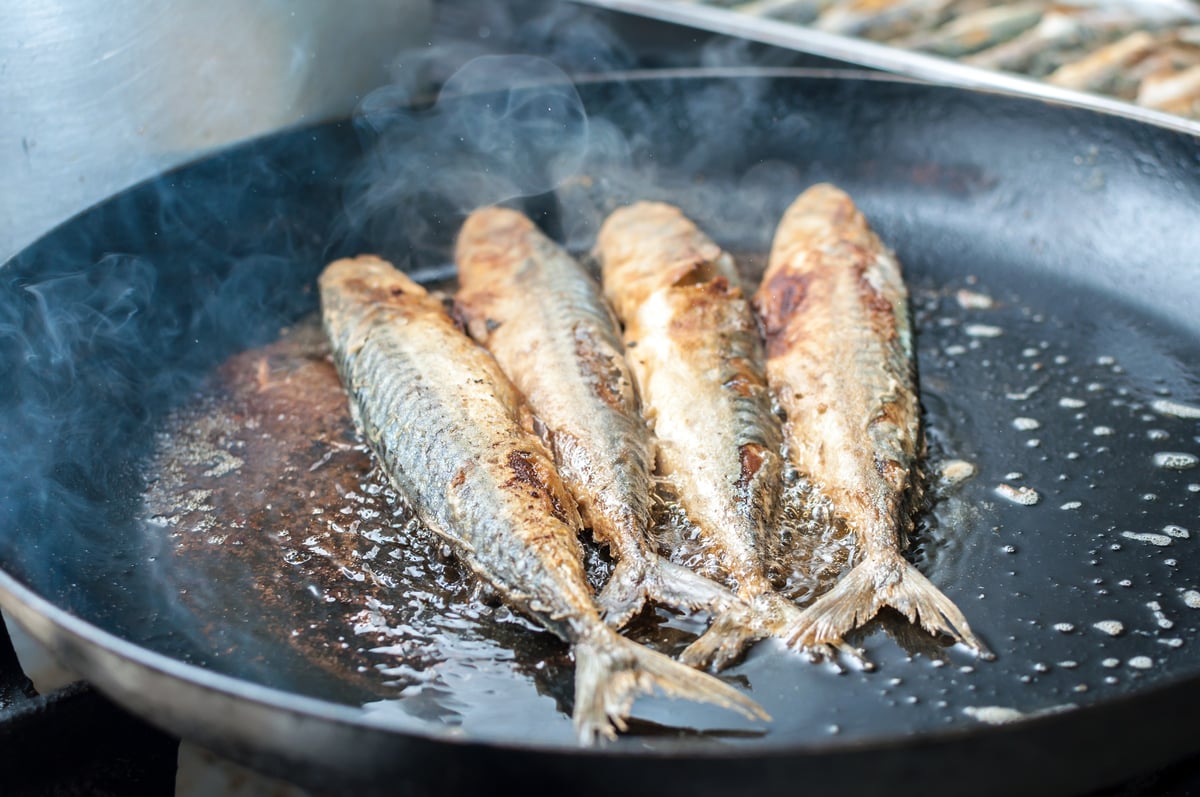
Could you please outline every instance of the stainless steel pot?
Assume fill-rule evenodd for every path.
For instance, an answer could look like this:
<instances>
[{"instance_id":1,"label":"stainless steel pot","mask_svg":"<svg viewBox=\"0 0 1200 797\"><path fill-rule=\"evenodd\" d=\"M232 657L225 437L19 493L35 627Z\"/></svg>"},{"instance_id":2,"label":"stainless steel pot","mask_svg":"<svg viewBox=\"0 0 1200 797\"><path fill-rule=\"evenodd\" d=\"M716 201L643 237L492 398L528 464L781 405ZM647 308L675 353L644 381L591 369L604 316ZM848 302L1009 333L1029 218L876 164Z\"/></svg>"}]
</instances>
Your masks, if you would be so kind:
<instances>
[{"instance_id":1,"label":"stainless steel pot","mask_svg":"<svg viewBox=\"0 0 1200 797\"><path fill-rule=\"evenodd\" d=\"M169 3L138 0L39 2L35 0L13 0L0 5L0 174L6 175L0 199L0 263L58 223L120 189L222 145L283 128L346 115L368 90L384 82L398 55L426 41L432 18L432 0L355 0L352 13L335 0L175 0Z\"/></svg>"}]
</instances>

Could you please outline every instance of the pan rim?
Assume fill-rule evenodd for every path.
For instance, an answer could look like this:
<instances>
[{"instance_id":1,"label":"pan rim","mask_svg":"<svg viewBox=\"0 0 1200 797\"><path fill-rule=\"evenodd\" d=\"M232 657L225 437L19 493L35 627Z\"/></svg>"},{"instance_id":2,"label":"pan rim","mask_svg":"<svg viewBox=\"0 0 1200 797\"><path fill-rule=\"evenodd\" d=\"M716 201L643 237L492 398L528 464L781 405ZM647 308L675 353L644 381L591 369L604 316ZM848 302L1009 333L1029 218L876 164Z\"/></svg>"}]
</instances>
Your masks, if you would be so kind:
<instances>
[{"instance_id":1,"label":"pan rim","mask_svg":"<svg viewBox=\"0 0 1200 797\"><path fill-rule=\"evenodd\" d=\"M424 741L454 746L487 748L496 751L604 759L661 761L734 760L747 761L802 757L818 759L834 756L850 756L925 747L938 748L977 741L981 735L993 739L1028 730L1050 731L1065 717L1076 717L1080 712L1099 714L1135 707L1149 697L1162 698L1177 691L1194 690L1200 676L1177 677L1142 691L1120 695L1092 704L1053 711L1033 712L1003 723L966 725L924 731L910 735L886 734L845 739L834 736L819 741L798 743L766 740L749 747L698 746L687 739L659 738L654 748L638 749L557 743L525 745L505 739L456 734L416 719L410 728L390 713L373 718L363 709L255 683L180 660L133 643L99 627L51 603L0 568L0 607L42 645L48 641L23 619L29 612L53 624L58 630L140 667L170 678L183 681L196 688L243 700L269 709L366 730L381 731L398 740ZM125 703L106 683L91 680L86 673L76 673L116 702ZM145 720L162 725L152 717ZM163 726L173 734L177 729Z\"/></svg>"}]
</instances>

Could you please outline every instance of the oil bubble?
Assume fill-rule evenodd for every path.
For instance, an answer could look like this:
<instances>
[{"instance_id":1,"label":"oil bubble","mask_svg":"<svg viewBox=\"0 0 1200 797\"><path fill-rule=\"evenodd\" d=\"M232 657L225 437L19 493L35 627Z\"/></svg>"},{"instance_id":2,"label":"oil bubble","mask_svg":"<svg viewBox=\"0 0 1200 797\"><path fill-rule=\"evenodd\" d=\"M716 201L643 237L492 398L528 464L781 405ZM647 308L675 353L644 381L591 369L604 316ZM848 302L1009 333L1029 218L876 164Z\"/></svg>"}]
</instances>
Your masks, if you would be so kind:
<instances>
[{"instance_id":1,"label":"oil bubble","mask_svg":"<svg viewBox=\"0 0 1200 797\"><path fill-rule=\"evenodd\" d=\"M1033 506L1039 503L1041 496L1037 491L1027 486L1016 487L1003 483L996 486L993 490L1000 496L1014 503L1026 506Z\"/></svg>"},{"instance_id":2,"label":"oil bubble","mask_svg":"<svg viewBox=\"0 0 1200 797\"><path fill-rule=\"evenodd\" d=\"M1161 468L1175 470L1185 470L1193 468L1200 462L1200 458L1193 454L1185 452L1158 452L1153 455L1153 461L1155 466Z\"/></svg>"},{"instance_id":3,"label":"oil bubble","mask_svg":"<svg viewBox=\"0 0 1200 797\"><path fill-rule=\"evenodd\" d=\"M1200 406L1191 405L1164 399L1157 399L1151 403L1152 409L1162 414L1180 418L1191 419L1200 419Z\"/></svg>"}]
</instances>

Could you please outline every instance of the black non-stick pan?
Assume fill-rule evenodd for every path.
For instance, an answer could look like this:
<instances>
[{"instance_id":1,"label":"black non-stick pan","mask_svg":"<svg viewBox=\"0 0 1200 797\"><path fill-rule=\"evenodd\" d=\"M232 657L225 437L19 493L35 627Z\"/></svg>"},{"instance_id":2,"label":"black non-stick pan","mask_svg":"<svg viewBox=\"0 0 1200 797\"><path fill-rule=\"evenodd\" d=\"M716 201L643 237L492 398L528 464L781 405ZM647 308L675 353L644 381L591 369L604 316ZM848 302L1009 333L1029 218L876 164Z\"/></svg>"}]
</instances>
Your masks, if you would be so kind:
<instances>
[{"instance_id":1,"label":"black non-stick pan","mask_svg":"<svg viewBox=\"0 0 1200 797\"><path fill-rule=\"evenodd\" d=\"M0 269L0 604L69 665L119 702L174 733L310 787L348 793L441 794L509 788L580 793L893 793L1066 794L1099 787L1200 749L1193 729L1200 689L1200 315L1200 141L1173 130L1028 99L845 73L678 73L547 84L537 62L489 59L454 81L439 101L418 107L385 91L366 99L359 119L279 134L213 156L122 193L61 227ZM315 275L331 257L372 250L441 287L452 287L451 246L463 214L480 203L515 203L582 257L607 210L640 197L673 200L741 258L751 280L784 206L810 183L828 180L848 190L904 264L912 298L928 448L928 490L909 555L961 608L997 656L988 662L884 615L852 638L877 668L810 662L767 641L722 675L768 709L771 723L750 723L715 709L654 698L639 701L631 731L615 743L581 750L570 730L571 666L565 647L482 592L429 535L412 526L356 439L313 322ZM787 584L804 601L844 565L844 541L805 540L816 560L798 563ZM703 627L703 618L648 610L629 633L672 652ZM588 562L599 579L606 562L594 551Z\"/></svg>"}]
</instances>

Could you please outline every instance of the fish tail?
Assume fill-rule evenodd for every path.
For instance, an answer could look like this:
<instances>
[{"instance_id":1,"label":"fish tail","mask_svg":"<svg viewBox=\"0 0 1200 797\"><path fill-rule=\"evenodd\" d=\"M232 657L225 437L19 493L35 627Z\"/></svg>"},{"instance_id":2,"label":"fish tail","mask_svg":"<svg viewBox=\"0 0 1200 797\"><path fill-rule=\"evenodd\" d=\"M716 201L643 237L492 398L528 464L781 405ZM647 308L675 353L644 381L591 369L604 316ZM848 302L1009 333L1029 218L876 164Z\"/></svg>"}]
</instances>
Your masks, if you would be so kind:
<instances>
[{"instance_id":1,"label":"fish tail","mask_svg":"<svg viewBox=\"0 0 1200 797\"><path fill-rule=\"evenodd\" d=\"M599 737L614 739L617 731L627 730L626 720L636 697L658 691L670 697L705 702L738 712L749 719L770 720L769 716L756 702L713 676L692 669L665 655L620 636L605 626L600 626L600 632L576 644L574 650L576 663L574 720L577 736L582 744L591 744Z\"/></svg>"},{"instance_id":2,"label":"fish tail","mask_svg":"<svg viewBox=\"0 0 1200 797\"><path fill-rule=\"evenodd\" d=\"M758 640L773 637L790 640L792 627L803 617L800 608L780 594L769 592L755 596L750 602L739 601L731 605L715 618L709 629L689 645L680 655L680 661L695 667L719 671L735 662L746 648ZM839 641L831 644L817 643L800 647L814 659L834 661L839 651L866 669L871 667L857 651Z\"/></svg>"},{"instance_id":3,"label":"fish tail","mask_svg":"<svg viewBox=\"0 0 1200 797\"><path fill-rule=\"evenodd\" d=\"M974 634L958 607L916 568L897 553L886 552L868 557L851 569L832 589L804 610L800 618L789 630L788 645L799 647L839 643L843 635L870 620L883 606L891 607L932 634L949 636L971 648L982 658L993 658L992 654Z\"/></svg>"},{"instance_id":4,"label":"fish tail","mask_svg":"<svg viewBox=\"0 0 1200 797\"><path fill-rule=\"evenodd\" d=\"M713 581L657 555L647 557L630 557L619 561L597 599L606 621L612 628L621 628L640 610L648 599L685 611L706 610L719 612L740 601L733 593Z\"/></svg>"},{"instance_id":5,"label":"fish tail","mask_svg":"<svg viewBox=\"0 0 1200 797\"><path fill-rule=\"evenodd\" d=\"M691 643L680 655L679 660L690 666L702 669L721 670L737 660L745 649L758 640L770 634L758 620L753 609L748 604L738 603L716 616L708 630Z\"/></svg>"}]
</instances>

